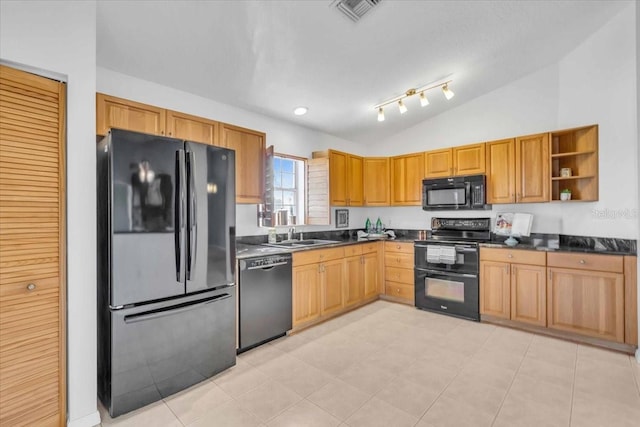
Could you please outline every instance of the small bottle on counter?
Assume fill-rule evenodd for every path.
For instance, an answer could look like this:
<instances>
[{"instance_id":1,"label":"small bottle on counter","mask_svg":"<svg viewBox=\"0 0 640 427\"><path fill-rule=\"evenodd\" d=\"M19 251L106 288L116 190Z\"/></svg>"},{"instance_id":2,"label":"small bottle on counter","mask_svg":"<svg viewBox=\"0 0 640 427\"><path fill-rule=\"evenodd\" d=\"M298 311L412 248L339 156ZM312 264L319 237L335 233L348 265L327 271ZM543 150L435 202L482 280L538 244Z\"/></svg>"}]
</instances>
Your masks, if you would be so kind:
<instances>
[{"instance_id":1,"label":"small bottle on counter","mask_svg":"<svg viewBox=\"0 0 640 427\"><path fill-rule=\"evenodd\" d=\"M276 243L277 241L277 236L276 229L272 227L273 228L269 228L268 233L268 243Z\"/></svg>"},{"instance_id":2,"label":"small bottle on counter","mask_svg":"<svg viewBox=\"0 0 640 427\"><path fill-rule=\"evenodd\" d=\"M369 218L366 219L365 228L365 232L369 233L371 230L371 222Z\"/></svg>"},{"instance_id":3,"label":"small bottle on counter","mask_svg":"<svg viewBox=\"0 0 640 427\"><path fill-rule=\"evenodd\" d=\"M378 218L376 222L376 233L382 233L383 229L383 226L381 221L379 217Z\"/></svg>"}]
</instances>

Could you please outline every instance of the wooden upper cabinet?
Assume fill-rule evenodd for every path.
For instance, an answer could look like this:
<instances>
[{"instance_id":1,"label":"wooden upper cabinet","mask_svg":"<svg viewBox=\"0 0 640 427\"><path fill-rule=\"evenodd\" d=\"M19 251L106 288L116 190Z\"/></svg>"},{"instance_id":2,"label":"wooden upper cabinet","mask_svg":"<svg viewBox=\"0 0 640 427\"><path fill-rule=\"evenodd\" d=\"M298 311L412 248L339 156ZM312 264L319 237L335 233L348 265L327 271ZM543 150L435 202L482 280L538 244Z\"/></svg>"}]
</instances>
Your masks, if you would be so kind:
<instances>
[{"instance_id":1,"label":"wooden upper cabinet","mask_svg":"<svg viewBox=\"0 0 640 427\"><path fill-rule=\"evenodd\" d=\"M218 145L219 129L219 123L215 121L174 111L167 110L166 115L166 122L167 136L191 141L204 143L212 145Z\"/></svg>"},{"instance_id":2,"label":"wooden upper cabinet","mask_svg":"<svg viewBox=\"0 0 640 427\"><path fill-rule=\"evenodd\" d=\"M423 153L417 153L406 155L393 157L390 159L391 165L391 205L413 205L420 206L422 202L422 181L424 177L424 160Z\"/></svg>"},{"instance_id":3,"label":"wooden upper cabinet","mask_svg":"<svg viewBox=\"0 0 640 427\"><path fill-rule=\"evenodd\" d=\"M165 135L166 123L166 110L161 108L115 97L99 93L96 93L96 135L105 136L110 128L116 128L158 135Z\"/></svg>"},{"instance_id":4,"label":"wooden upper cabinet","mask_svg":"<svg viewBox=\"0 0 640 427\"><path fill-rule=\"evenodd\" d=\"M429 151L424 153L425 163L425 178L432 178L484 174L485 172L485 143L475 144L462 146L446 149Z\"/></svg>"},{"instance_id":5,"label":"wooden upper cabinet","mask_svg":"<svg viewBox=\"0 0 640 427\"><path fill-rule=\"evenodd\" d=\"M364 203L363 170L363 158L358 156L350 155L348 157L347 177L347 181L346 185L348 197L348 206L362 206Z\"/></svg>"},{"instance_id":6,"label":"wooden upper cabinet","mask_svg":"<svg viewBox=\"0 0 640 427\"><path fill-rule=\"evenodd\" d=\"M453 175L458 176L484 174L485 172L485 144L483 143L469 145L456 147L452 148L453 168Z\"/></svg>"},{"instance_id":7,"label":"wooden upper cabinet","mask_svg":"<svg viewBox=\"0 0 640 427\"><path fill-rule=\"evenodd\" d=\"M453 154L452 149L448 149L429 151L424 153L425 164L424 167L424 176L427 178L433 178L453 176L454 172L453 167Z\"/></svg>"},{"instance_id":8,"label":"wooden upper cabinet","mask_svg":"<svg viewBox=\"0 0 640 427\"><path fill-rule=\"evenodd\" d=\"M508 203L515 203L515 190L516 186L515 179L515 139L507 139L486 143L486 170L487 190L486 190L488 204Z\"/></svg>"},{"instance_id":9,"label":"wooden upper cabinet","mask_svg":"<svg viewBox=\"0 0 640 427\"><path fill-rule=\"evenodd\" d=\"M384 157L378 158L364 158L363 169L364 206L388 206L390 203L390 189L389 158Z\"/></svg>"},{"instance_id":10,"label":"wooden upper cabinet","mask_svg":"<svg viewBox=\"0 0 640 427\"><path fill-rule=\"evenodd\" d=\"M235 163L236 175L236 203L261 203L263 199L264 189L264 160L266 145L266 137L264 133L231 125L224 123L220 123L220 145L236 151Z\"/></svg>"},{"instance_id":11,"label":"wooden upper cabinet","mask_svg":"<svg viewBox=\"0 0 640 427\"><path fill-rule=\"evenodd\" d=\"M550 160L549 149L549 133L539 134L515 138L516 174L515 180L516 188L516 202L522 203L537 202L545 202L550 200L550 184L549 164Z\"/></svg>"}]
</instances>

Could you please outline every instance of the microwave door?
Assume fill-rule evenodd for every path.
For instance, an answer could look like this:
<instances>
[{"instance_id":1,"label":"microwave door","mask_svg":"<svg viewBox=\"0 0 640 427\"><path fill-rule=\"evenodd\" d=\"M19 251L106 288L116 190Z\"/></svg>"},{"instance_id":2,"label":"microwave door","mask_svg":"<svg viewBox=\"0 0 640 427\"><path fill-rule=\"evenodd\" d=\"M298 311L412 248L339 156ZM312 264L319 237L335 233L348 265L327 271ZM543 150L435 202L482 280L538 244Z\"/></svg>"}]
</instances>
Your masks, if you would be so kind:
<instances>
[{"instance_id":1,"label":"microwave door","mask_svg":"<svg viewBox=\"0 0 640 427\"><path fill-rule=\"evenodd\" d=\"M453 210L468 206L469 202L468 198L469 190L469 183L453 183L445 186L438 186L427 189L426 194L426 207L438 209L451 209Z\"/></svg>"}]
</instances>

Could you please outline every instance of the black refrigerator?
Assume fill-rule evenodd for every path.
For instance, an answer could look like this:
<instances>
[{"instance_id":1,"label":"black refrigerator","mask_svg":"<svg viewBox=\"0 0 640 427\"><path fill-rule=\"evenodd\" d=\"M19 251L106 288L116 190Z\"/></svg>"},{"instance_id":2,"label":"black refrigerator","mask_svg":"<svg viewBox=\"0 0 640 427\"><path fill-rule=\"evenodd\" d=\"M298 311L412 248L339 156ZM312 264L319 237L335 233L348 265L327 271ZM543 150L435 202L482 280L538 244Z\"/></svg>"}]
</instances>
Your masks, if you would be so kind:
<instances>
[{"instance_id":1,"label":"black refrigerator","mask_svg":"<svg viewBox=\"0 0 640 427\"><path fill-rule=\"evenodd\" d=\"M113 129L97 145L98 291L98 394L111 416L115 417L165 397L206 379L235 364L236 345L235 228L235 151L223 148L171 138Z\"/></svg>"}]
</instances>

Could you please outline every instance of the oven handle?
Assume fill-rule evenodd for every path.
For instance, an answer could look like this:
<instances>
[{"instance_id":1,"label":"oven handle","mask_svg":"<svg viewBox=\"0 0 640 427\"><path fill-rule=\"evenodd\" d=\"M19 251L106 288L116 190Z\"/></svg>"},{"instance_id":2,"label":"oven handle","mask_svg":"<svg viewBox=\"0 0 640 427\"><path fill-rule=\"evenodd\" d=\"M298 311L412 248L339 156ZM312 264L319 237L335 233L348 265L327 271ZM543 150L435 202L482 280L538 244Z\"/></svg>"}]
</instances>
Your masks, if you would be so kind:
<instances>
[{"instance_id":1,"label":"oven handle","mask_svg":"<svg viewBox=\"0 0 640 427\"><path fill-rule=\"evenodd\" d=\"M424 269L416 267L416 270L438 275L447 276L467 277L472 278L477 278L478 276L474 274L461 273L447 272L440 271L428 269Z\"/></svg>"},{"instance_id":2,"label":"oven handle","mask_svg":"<svg viewBox=\"0 0 640 427\"><path fill-rule=\"evenodd\" d=\"M470 246L466 246L454 245L457 252L477 252L477 247ZM423 245L415 244L416 249L417 248L427 248L427 245ZM443 246L448 246L450 245L441 245ZM442 246L440 245L435 245L436 246ZM430 245L430 246L434 246L434 245Z\"/></svg>"}]
</instances>

